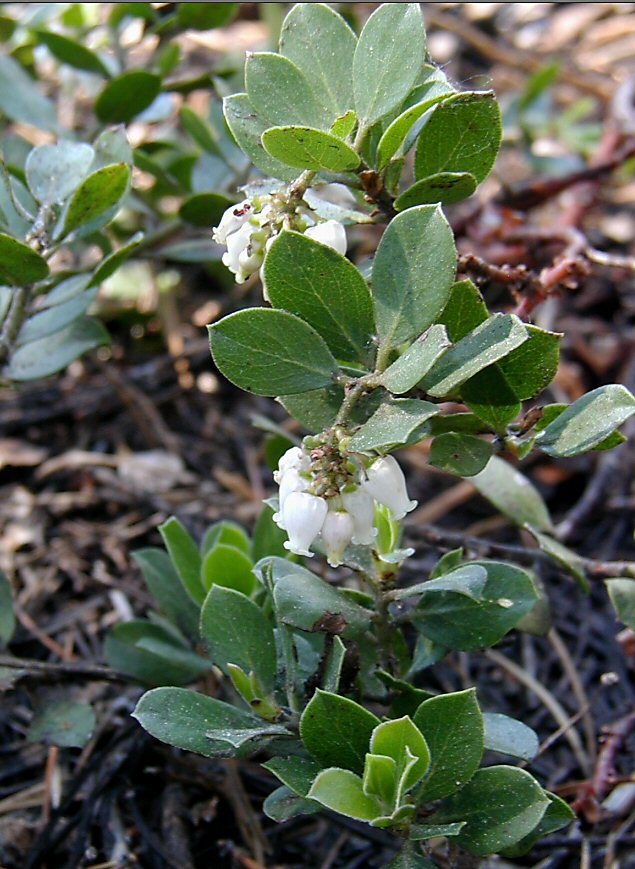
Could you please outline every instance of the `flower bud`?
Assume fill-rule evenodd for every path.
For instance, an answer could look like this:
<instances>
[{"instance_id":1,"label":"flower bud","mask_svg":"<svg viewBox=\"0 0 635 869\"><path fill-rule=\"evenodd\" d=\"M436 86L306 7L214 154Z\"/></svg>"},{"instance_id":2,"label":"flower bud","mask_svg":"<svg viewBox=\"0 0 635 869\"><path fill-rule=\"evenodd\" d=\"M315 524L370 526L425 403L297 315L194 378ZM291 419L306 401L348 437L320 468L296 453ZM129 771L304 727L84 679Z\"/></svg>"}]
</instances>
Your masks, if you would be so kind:
<instances>
[{"instance_id":1,"label":"flower bud","mask_svg":"<svg viewBox=\"0 0 635 869\"><path fill-rule=\"evenodd\" d=\"M367 478L362 484L363 488L377 501L389 509L394 519L401 519L418 505L416 501L411 501L408 497L404 475L396 460L391 456L385 456L374 461L367 470Z\"/></svg>"},{"instance_id":2,"label":"flower bud","mask_svg":"<svg viewBox=\"0 0 635 869\"><path fill-rule=\"evenodd\" d=\"M282 520L289 539L284 543L284 547L295 554L312 557L309 548L322 529L328 512L326 500L305 492L293 492L286 497L282 510Z\"/></svg>"},{"instance_id":3,"label":"flower bud","mask_svg":"<svg viewBox=\"0 0 635 869\"><path fill-rule=\"evenodd\" d=\"M345 228L342 224L334 220L327 220L306 229L305 235L312 239L325 245L333 249L342 255L346 254L347 246L347 240Z\"/></svg>"},{"instance_id":4,"label":"flower bud","mask_svg":"<svg viewBox=\"0 0 635 869\"><path fill-rule=\"evenodd\" d=\"M327 559L330 566L335 567L341 565L344 552L352 540L354 529L354 522L349 512L338 510L332 510L327 513L321 532L321 536L326 552Z\"/></svg>"},{"instance_id":5,"label":"flower bud","mask_svg":"<svg viewBox=\"0 0 635 869\"><path fill-rule=\"evenodd\" d=\"M287 450L280 458L278 464L278 469L273 474L275 482L280 484L283 475L289 470L293 468L300 471L302 468L304 453L300 447L294 446Z\"/></svg>"},{"instance_id":6,"label":"flower bud","mask_svg":"<svg viewBox=\"0 0 635 869\"><path fill-rule=\"evenodd\" d=\"M236 204L225 211L217 227L213 228L213 240L220 244L226 244L228 236L236 232L249 218L253 211L253 207L250 201L247 199L240 203Z\"/></svg>"},{"instance_id":7,"label":"flower bud","mask_svg":"<svg viewBox=\"0 0 635 869\"><path fill-rule=\"evenodd\" d=\"M352 543L360 545L369 545L373 543L378 531L374 528L375 506L373 498L368 492L360 487L350 492L345 492L341 495L343 506L352 518L353 528Z\"/></svg>"}]
</instances>

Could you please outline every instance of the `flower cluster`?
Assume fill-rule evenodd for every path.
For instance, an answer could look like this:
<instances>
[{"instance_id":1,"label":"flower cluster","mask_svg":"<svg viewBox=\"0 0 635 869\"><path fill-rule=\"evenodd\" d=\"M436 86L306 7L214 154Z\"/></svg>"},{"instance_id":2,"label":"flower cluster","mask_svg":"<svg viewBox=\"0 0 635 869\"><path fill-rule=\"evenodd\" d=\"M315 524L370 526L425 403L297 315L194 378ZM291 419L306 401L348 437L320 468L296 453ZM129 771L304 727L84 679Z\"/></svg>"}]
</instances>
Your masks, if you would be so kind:
<instances>
[{"instance_id":1,"label":"flower cluster","mask_svg":"<svg viewBox=\"0 0 635 869\"><path fill-rule=\"evenodd\" d=\"M311 238L334 249L342 255L346 254L347 244L346 233L343 225L336 220L323 220L303 202L292 205L280 194L247 199L231 207L225 211L217 227L213 229L213 240L228 247L222 258L223 264L235 274L237 283L242 283L251 275L261 268L266 254L273 240L282 229L291 229L302 232Z\"/></svg>"},{"instance_id":2,"label":"flower cluster","mask_svg":"<svg viewBox=\"0 0 635 869\"><path fill-rule=\"evenodd\" d=\"M345 550L351 544L372 545L377 534L374 524L377 504L386 507L393 519L399 520L416 507L417 502L409 499L403 472L394 457L387 456L368 461L341 454L335 444L325 444L308 451L303 447L293 447L282 456L274 477L279 486L279 509L273 520L289 535L284 547L296 554L311 557L310 547L316 543L321 544L331 566L336 567L341 564Z\"/></svg>"}]
</instances>

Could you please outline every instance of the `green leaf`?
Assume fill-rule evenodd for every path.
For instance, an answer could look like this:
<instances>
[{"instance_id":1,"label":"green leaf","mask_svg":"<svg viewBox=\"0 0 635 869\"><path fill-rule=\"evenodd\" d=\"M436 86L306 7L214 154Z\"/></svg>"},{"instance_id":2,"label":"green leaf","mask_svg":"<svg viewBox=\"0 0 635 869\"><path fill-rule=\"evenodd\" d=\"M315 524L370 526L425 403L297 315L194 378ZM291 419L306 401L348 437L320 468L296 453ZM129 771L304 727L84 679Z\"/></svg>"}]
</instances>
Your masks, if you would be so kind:
<instances>
[{"instance_id":1,"label":"green leaf","mask_svg":"<svg viewBox=\"0 0 635 869\"><path fill-rule=\"evenodd\" d=\"M421 204L432 203L452 204L468 198L476 190L477 184L475 177L467 172L440 172L421 179L401 193L394 202L394 207L398 212Z\"/></svg>"},{"instance_id":2,"label":"green leaf","mask_svg":"<svg viewBox=\"0 0 635 869\"><path fill-rule=\"evenodd\" d=\"M253 672L265 693L272 691L276 670L276 651L273 628L259 607L244 595L234 589L213 585L201 609L201 636L207 643L211 659L226 672L228 663L235 664L247 673Z\"/></svg>"},{"instance_id":3,"label":"green leaf","mask_svg":"<svg viewBox=\"0 0 635 869\"><path fill-rule=\"evenodd\" d=\"M464 549L461 547L447 552L439 559L430 573L430 578L434 579L442 576L461 566L464 560Z\"/></svg>"},{"instance_id":4,"label":"green leaf","mask_svg":"<svg viewBox=\"0 0 635 869\"><path fill-rule=\"evenodd\" d=\"M289 182L297 178L297 170L271 157L265 150L261 139L262 135L271 125L258 115L250 102L247 94L236 94L223 99L223 109L227 123L238 144L251 161L264 175L280 179Z\"/></svg>"},{"instance_id":5,"label":"green leaf","mask_svg":"<svg viewBox=\"0 0 635 869\"><path fill-rule=\"evenodd\" d=\"M297 168L338 172L353 170L358 166L361 157L348 145L336 136L309 126L286 125L272 127L263 133L262 142L265 149L271 156L286 164Z\"/></svg>"},{"instance_id":6,"label":"green leaf","mask_svg":"<svg viewBox=\"0 0 635 869\"><path fill-rule=\"evenodd\" d=\"M231 199L223 194L203 192L194 194L185 198L179 209L179 215L185 222L198 227L207 228L218 225L223 214L231 205L235 204L235 200Z\"/></svg>"},{"instance_id":7,"label":"green leaf","mask_svg":"<svg viewBox=\"0 0 635 869\"><path fill-rule=\"evenodd\" d=\"M537 594L528 572L511 565L497 562L471 562L439 579L432 580L416 588L422 592L419 601L410 618L421 633L443 646L467 651L494 645L528 613L537 600ZM473 571L481 566L487 571L486 583L480 588L473 584Z\"/></svg>"},{"instance_id":8,"label":"green leaf","mask_svg":"<svg viewBox=\"0 0 635 869\"><path fill-rule=\"evenodd\" d=\"M575 814L565 801L551 792L545 792L550 802L541 820L531 833L511 847L501 850L501 857L512 858L522 856L530 851L535 844L546 836L566 826L576 818Z\"/></svg>"},{"instance_id":9,"label":"green leaf","mask_svg":"<svg viewBox=\"0 0 635 869\"><path fill-rule=\"evenodd\" d=\"M287 537L286 533L275 524L272 519L274 512L271 507L265 505L259 515L254 530L251 552L254 563L267 556L278 556L284 559L288 554L283 545Z\"/></svg>"},{"instance_id":10,"label":"green leaf","mask_svg":"<svg viewBox=\"0 0 635 869\"><path fill-rule=\"evenodd\" d=\"M523 323L513 314L496 314L475 329L450 348L440 359L420 384L421 388L434 397L443 397L451 393L467 380L489 365L505 356L529 338Z\"/></svg>"},{"instance_id":11,"label":"green leaf","mask_svg":"<svg viewBox=\"0 0 635 869\"><path fill-rule=\"evenodd\" d=\"M416 852L406 843L401 851L386 865L385 869L438 869L437 864L425 857L420 853Z\"/></svg>"},{"instance_id":12,"label":"green leaf","mask_svg":"<svg viewBox=\"0 0 635 869\"><path fill-rule=\"evenodd\" d=\"M312 433L321 431L333 424L342 403L344 396L343 387L335 384L324 389L312 390L302 394L278 396L277 400L284 408L290 416L294 417L305 429Z\"/></svg>"},{"instance_id":13,"label":"green leaf","mask_svg":"<svg viewBox=\"0 0 635 869\"><path fill-rule=\"evenodd\" d=\"M489 91L462 93L449 97L434 108L418 139L415 161L415 176L417 180L442 172L468 172L480 183L490 173L500 146L502 131L499 107L494 94Z\"/></svg>"},{"instance_id":14,"label":"green leaf","mask_svg":"<svg viewBox=\"0 0 635 869\"><path fill-rule=\"evenodd\" d=\"M171 560L183 585L194 602L200 606L205 599L206 590L202 582L201 576L202 562L197 545L180 521L174 515L158 527Z\"/></svg>"},{"instance_id":15,"label":"green leaf","mask_svg":"<svg viewBox=\"0 0 635 869\"><path fill-rule=\"evenodd\" d=\"M371 617L369 610L353 602L338 589L326 583L310 571L289 562L281 561L280 568L282 572L276 582L274 592L275 607L280 619L285 623L305 631L314 631L325 613L340 617L343 621L343 636L353 637L368 629Z\"/></svg>"},{"instance_id":16,"label":"green leaf","mask_svg":"<svg viewBox=\"0 0 635 869\"><path fill-rule=\"evenodd\" d=\"M55 106L40 91L33 80L16 60L6 54L0 55L0 112L13 121L28 124L42 130L55 131L58 127Z\"/></svg>"},{"instance_id":17,"label":"green leaf","mask_svg":"<svg viewBox=\"0 0 635 869\"><path fill-rule=\"evenodd\" d=\"M484 497L488 499L498 510L519 526L527 524L540 531L552 531L552 523L547 506L536 488L521 472L499 457L493 456L483 471L469 480Z\"/></svg>"},{"instance_id":18,"label":"green leaf","mask_svg":"<svg viewBox=\"0 0 635 869\"><path fill-rule=\"evenodd\" d=\"M104 656L109 665L118 672L149 686L187 684L210 670L210 662L195 654L173 628L145 620L134 620L117 625L108 635L104 643Z\"/></svg>"},{"instance_id":19,"label":"green leaf","mask_svg":"<svg viewBox=\"0 0 635 869\"><path fill-rule=\"evenodd\" d=\"M523 527L534 537L541 551L551 557L554 562L574 577L582 589L587 594L590 590L589 582L586 577L583 562L579 555L551 536L539 531L527 523Z\"/></svg>"},{"instance_id":20,"label":"green leaf","mask_svg":"<svg viewBox=\"0 0 635 869\"><path fill-rule=\"evenodd\" d=\"M477 437L467 434L449 432L437 436L432 443L429 458L429 463L440 470L466 477L478 474L487 464L493 453L492 444Z\"/></svg>"},{"instance_id":21,"label":"green leaf","mask_svg":"<svg viewBox=\"0 0 635 869\"><path fill-rule=\"evenodd\" d=\"M268 728L260 719L219 700L182 688L163 687L152 690L143 695L132 714L146 731L159 740L181 749L191 751L209 757L235 755L234 742L244 734L258 730L265 736L278 734L279 727Z\"/></svg>"},{"instance_id":22,"label":"green leaf","mask_svg":"<svg viewBox=\"0 0 635 869\"><path fill-rule=\"evenodd\" d=\"M483 717L484 729L484 744L486 749L518 758L529 762L537 755L539 748L539 742L536 733L529 727L522 722L498 713L485 713Z\"/></svg>"},{"instance_id":23,"label":"green leaf","mask_svg":"<svg viewBox=\"0 0 635 869\"><path fill-rule=\"evenodd\" d=\"M396 399L384 402L368 421L353 435L349 444L350 450L365 452L384 449L392 445L405 443L417 429L433 416L439 413L438 406L426 401L418 399Z\"/></svg>"},{"instance_id":24,"label":"green leaf","mask_svg":"<svg viewBox=\"0 0 635 869\"><path fill-rule=\"evenodd\" d=\"M44 378L63 369L82 354L109 342L108 333L100 323L90 317L81 317L59 332L23 345L12 353L9 365L3 369L3 375L9 380L20 382Z\"/></svg>"},{"instance_id":25,"label":"green leaf","mask_svg":"<svg viewBox=\"0 0 635 869\"><path fill-rule=\"evenodd\" d=\"M61 34L43 30L36 30L36 34L39 42L44 44L48 48L52 55L62 62L74 68L89 72L95 73L104 77L109 77L109 71L98 55L80 42L75 41Z\"/></svg>"},{"instance_id":26,"label":"green leaf","mask_svg":"<svg viewBox=\"0 0 635 869\"><path fill-rule=\"evenodd\" d=\"M88 285L89 287L98 286L114 273L129 257L139 246L144 237L143 232L138 232L131 237L127 242L102 260L95 270Z\"/></svg>"},{"instance_id":27,"label":"green leaf","mask_svg":"<svg viewBox=\"0 0 635 869\"><path fill-rule=\"evenodd\" d=\"M253 564L249 556L236 547L222 543L218 543L204 556L201 575L204 587L209 591L214 585L235 590L248 596L253 592L257 583L252 571Z\"/></svg>"},{"instance_id":28,"label":"green leaf","mask_svg":"<svg viewBox=\"0 0 635 869\"><path fill-rule=\"evenodd\" d=\"M500 366L507 360L503 359L501 363L496 363L485 368L472 377L461 386L461 397L464 402L484 423L503 436L507 434L507 425L516 418L521 410L521 403L503 375ZM523 349L524 344L511 354Z\"/></svg>"},{"instance_id":29,"label":"green leaf","mask_svg":"<svg viewBox=\"0 0 635 869\"><path fill-rule=\"evenodd\" d=\"M16 346L20 346L46 337L64 329L84 314L95 298L98 290L94 289L79 294L65 302L36 312L23 323L16 340Z\"/></svg>"},{"instance_id":30,"label":"green leaf","mask_svg":"<svg viewBox=\"0 0 635 869\"><path fill-rule=\"evenodd\" d=\"M288 757L275 757L261 765L271 772L286 786L299 796L306 797L315 778L321 769L320 765L310 758L296 755L292 755Z\"/></svg>"},{"instance_id":31,"label":"green leaf","mask_svg":"<svg viewBox=\"0 0 635 869\"><path fill-rule=\"evenodd\" d=\"M347 698L317 689L302 715L300 723L300 735L305 746L315 760L324 766L338 766L361 775L373 730L381 723L377 717L360 705Z\"/></svg>"},{"instance_id":32,"label":"green leaf","mask_svg":"<svg viewBox=\"0 0 635 869\"><path fill-rule=\"evenodd\" d=\"M560 457L571 457L588 451L600 443L635 413L635 398L630 391L620 384L610 384L591 391L574 402L539 434L535 445L548 454Z\"/></svg>"},{"instance_id":33,"label":"green leaf","mask_svg":"<svg viewBox=\"0 0 635 869\"><path fill-rule=\"evenodd\" d=\"M280 37L280 53L293 62L304 75L311 87L318 102L328 109L334 119L353 107L353 90L352 77L353 57L357 40L355 35L343 18L324 3L301 3L294 6L283 21Z\"/></svg>"},{"instance_id":34,"label":"green leaf","mask_svg":"<svg viewBox=\"0 0 635 869\"><path fill-rule=\"evenodd\" d=\"M398 395L405 393L414 387L428 372L450 345L444 325L437 324L430 327L409 346L401 356L386 369L381 376L382 385L393 394Z\"/></svg>"},{"instance_id":35,"label":"green leaf","mask_svg":"<svg viewBox=\"0 0 635 869\"><path fill-rule=\"evenodd\" d=\"M16 621L13 608L13 598L11 586L7 578L4 573L0 570L0 646L8 644L12 638L16 625Z\"/></svg>"},{"instance_id":36,"label":"green leaf","mask_svg":"<svg viewBox=\"0 0 635 869\"><path fill-rule=\"evenodd\" d=\"M95 113L101 122L109 124L122 123L127 123L151 105L160 92L161 80L158 75L142 70L137 69L126 72L111 80L102 90L96 100L94 106Z\"/></svg>"},{"instance_id":37,"label":"green leaf","mask_svg":"<svg viewBox=\"0 0 635 869\"><path fill-rule=\"evenodd\" d=\"M346 656L346 647L339 636L335 635L332 640L332 644L325 661L320 687L324 690L336 694L339 688L342 670Z\"/></svg>"},{"instance_id":38,"label":"green leaf","mask_svg":"<svg viewBox=\"0 0 635 869\"><path fill-rule=\"evenodd\" d=\"M96 720L92 707L88 704L66 700L49 705L35 715L29 726L27 733L27 742L39 742L64 748L69 747L80 748L84 746L94 731Z\"/></svg>"},{"instance_id":39,"label":"green leaf","mask_svg":"<svg viewBox=\"0 0 635 869\"><path fill-rule=\"evenodd\" d=\"M0 233L0 283L15 286L25 286L42 280L48 276L49 268L45 259L29 246L4 233Z\"/></svg>"},{"instance_id":40,"label":"green leaf","mask_svg":"<svg viewBox=\"0 0 635 869\"><path fill-rule=\"evenodd\" d=\"M273 791L263 802L263 811L265 815L278 823L282 823L300 815L311 814L321 811L321 806L316 802L299 797L295 794L288 787L282 786Z\"/></svg>"},{"instance_id":41,"label":"green leaf","mask_svg":"<svg viewBox=\"0 0 635 869\"><path fill-rule=\"evenodd\" d=\"M635 579L616 578L607 580L606 581L607 590L618 617L623 624L632 630L635 630Z\"/></svg>"},{"instance_id":42,"label":"green leaf","mask_svg":"<svg viewBox=\"0 0 635 869\"><path fill-rule=\"evenodd\" d=\"M299 393L329 385L338 369L337 364L323 339L305 322L294 315L278 310L254 308L231 314L209 327L211 350L214 361L223 375L234 384L247 391L270 396Z\"/></svg>"},{"instance_id":43,"label":"green leaf","mask_svg":"<svg viewBox=\"0 0 635 869\"><path fill-rule=\"evenodd\" d=\"M530 335L528 340L497 364L505 380L517 399L522 400L530 399L546 388L553 379L558 369L561 334L547 331L526 323L525 327Z\"/></svg>"},{"instance_id":44,"label":"green leaf","mask_svg":"<svg viewBox=\"0 0 635 869\"><path fill-rule=\"evenodd\" d=\"M452 231L439 207L427 205L416 207L400 214L390 222L380 242L373 264L372 283L377 325L382 348L392 349L428 328L434 322L447 302L456 267L456 254Z\"/></svg>"},{"instance_id":45,"label":"green leaf","mask_svg":"<svg viewBox=\"0 0 635 869\"><path fill-rule=\"evenodd\" d=\"M179 3L176 9L176 19L179 26L184 29L207 30L221 27L227 24L234 18L240 7L240 3L227 3L223 2L203 3L197 2L195 3Z\"/></svg>"},{"instance_id":46,"label":"green leaf","mask_svg":"<svg viewBox=\"0 0 635 869\"><path fill-rule=\"evenodd\" d=\"M397 763L392 757L375 754L366 754L362 783L364 793L368 796L378 799L384 812L393 811L397 805Z\"/></svg>"},{"instance_id":47,"label":"green leaf","mask_svg":"<svg viewBox=\"0 0 635 869\"><path fill-rule=\"evenodd\" d=\"M246 555L250 555L250 541L246 532L242 526L237 523L230 520L221 520L208 527L202 539L200 547L202 555L205 555L209 552L218 544L222 544L233 547L240 550Z\"/></svg>"},{"instance_id":48,"label":"green leaf","mask_svg":"<svg viewBox=\"0 0 635 869\"><path fill-rule=\"evenodd\" d=\"M452 837L457 835L465 825L465 822L457 822L449 824L415 825L410 826L409 839L413 841L418 841L430 838L441 837Z\"/></svg>"},{"instance_id":49,"label":"green leaf","mask_svg":"<svg viewBox=\"0 0 635 869\"><path fill-rule=\"evenodd\" d=\"M483 720L476 697L476 690L472 689L433 697L423 702L414 714L414 723L424 736L431 754L431 764L429 772L417 793L417 803L421 804L445 797L464 786L478 769L483 754L484 738Z\"/></svg>"},{"instance_id":50,"label":"green leaf","mask_svg":"<svg viewBox=\"0 0 635 869\"><path fill-rule=\"evenodd\" d=\"M484 856L495 853L520 841L533 830L545 814L549 801L547 795L531 775L524 770L507 766L496 766L479 770L460 792L448 798L437 813L430 820L439 823L463 820L467 823L456 838L457 844L469 853Z\"/></svg>"},{"instance_id":51,"label":"green leaf","mask_svg":"<svg viewBox=\"0 0 635 869\"><path fill-rule=\"evenodd\" d=\"M452 285L447 303L439 317L439 322L445 325L450 341L456 343L467 335L489 318L489 313L482 296L478 289L470 279L457 282Z\"/></svg>"},{"instance_id":52,"label":"green leaf","mask_svg":"<svg viewBox=\"0 0 635 869\"><path fill-rule=\"evenodd\" d=\"M149 547L132 552L132 557L140 568L147 587L162 613L192 641L198 640L199 609L187 592L167 553L161 549Z\"/></svg>"},{"instance_id":53,"label":"green leaf","mask_svg":"<svg viewBox=\"0 0 635 869\"><path fill-rule=\"evenodd\" d=\"M422 69L425 49L425 33L419 3L399 3L380 5L367 20L358 41L353 60L353 85L356 111L361 123L368 127L398 106L416 82Z\"/></svg>"},{"instance_id":54,"label":"green leaf","mask_svg":"<svg viewBox=\"0 0 635 869\"><path fill-rule=\"evenodd\" d=\"M55 235L59 238L66 236L80 227L84 226L118 204L127 190L131 173L127 164L119 163L103 167L90 174L76 189L66 207L62 229Z\"/></svg>"},{"instance_id":55,"label":"green leaf","mask_svg":"<svg viewBox=\"0 0 635 869\"><path fill-rule=\"evenodd\" d=\"M357 118L354 110L350 110L336 119L331 127L330 132L334 135L342 139L346 139L352 132L357 122Z\"/></svg>"},{"instance_id":56,"label":"green leaf","mask_svg":"<svg viewBox=\"0 0 635 869\"><path fill-rule=\"evenodd\" d=\"M183 126L195 142L205 151L215 155L218 155L218 146L212 129L208 122L187 105L183 105L179 111L179 117Z\"/></svg>"},{"instance_id":57,"label":"green leaf","mask_svg":"<svg viewBox=\"0 0 635 869\"><path fill-rule=\"evenodd\" d=\"M381 814L381 807L376 799L365 794L363 790L362 778L347 769L330 768L322 770L316 778L308 795L310 799L314 799L326 807L347 817L363 821L371 821Z\"/></svg>"},{"instance_id":58,"label":"green leaf","mask_svg":"<svg viewBox=\"0 0 635 869\"><path fill-rule=\"evenodd\" d=\"M406 136L416 122L430 109L438 103L445 99L452 93L452 89L448 86L438 93L439 87L438 82L433 82L425 90L425 98L410 106L391 122L383 134L378 144L376 159L378 169L383 169L399 149Z\"/></svg>"},{"instance_id":59,"label":"green leaf","mask_svg":"<svg viewBox=\"0 0 635 869\"><path fill-rule=\"evenodd\" d=\"M318 332L336 357L351 361L366 362L372 349L372 342L375 329L371 294L362 276L352 263L333 249L297 232L283 232L275 239L265 259L264 280L266 291L272 305L299 316Z\"/></svg>"},{"instance_id":60,"label":"green leaf","mask_svg":"<svg viewBox=\"0 0 635 869\"><path fill-rule=\"evenodd\" d=\"M88 172L94 158L94 149L86 144L67 141L63 141L56 144L41 145L33 149L28 155L25 166L26 179L30 191L39 202L49 205L60 203L68 197L81 182Z\"/></svg>"},{"instance_id":61,"label":"green leaf","mask_svg":"<svg viewBox=\"0 0 635 869\"><path fill-rule=\"evenodd\" d=\"M383 722L374 729L370 742L370 750L373 755L382 755L392 758L396 765L396 779L399 783L398 797L400 798L422 778L428 769L431 758L429 747L426 740L418 728L408 715L401 718ZM412 764L408 763L409 756L413 759Z\"/></svg>"},{"instance_id":62,"label":"green leaf","mask_svg":"<svg viewBox=\"0 0 635 869\"><path fill-rule=\"evenodd\" d=\"M245 79L247 95L251 104L269 127L274 126L298 125L321 128L328 130L333 120L328 110L318 102L306 77L292 61L282 55L269 52L258 52L248 56L245 66Z\"/></svg>"}]
</instances>

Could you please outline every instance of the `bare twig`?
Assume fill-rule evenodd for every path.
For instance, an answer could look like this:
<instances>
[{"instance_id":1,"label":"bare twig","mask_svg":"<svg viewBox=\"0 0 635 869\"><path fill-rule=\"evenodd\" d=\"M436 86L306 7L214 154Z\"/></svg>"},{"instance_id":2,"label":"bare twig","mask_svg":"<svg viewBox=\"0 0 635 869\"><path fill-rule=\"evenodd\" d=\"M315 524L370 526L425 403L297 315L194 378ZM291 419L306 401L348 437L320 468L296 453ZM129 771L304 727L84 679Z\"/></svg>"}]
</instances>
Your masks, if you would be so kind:
<instances>
[{"instance_id":1,"label":"bare twig","mask_svg":"<svg viewBox=\"0 0 635 869\"><path fill-rule=\"evenodd\" d=\"M77 663L59 663L47 662L30 659L23 659L9 655L0 655L0 667L20 671L21 678L27 678L47 681L97 680L117 682L124 682L129 681L127 677L106 666Z\"/></svg>"}]
</instances>

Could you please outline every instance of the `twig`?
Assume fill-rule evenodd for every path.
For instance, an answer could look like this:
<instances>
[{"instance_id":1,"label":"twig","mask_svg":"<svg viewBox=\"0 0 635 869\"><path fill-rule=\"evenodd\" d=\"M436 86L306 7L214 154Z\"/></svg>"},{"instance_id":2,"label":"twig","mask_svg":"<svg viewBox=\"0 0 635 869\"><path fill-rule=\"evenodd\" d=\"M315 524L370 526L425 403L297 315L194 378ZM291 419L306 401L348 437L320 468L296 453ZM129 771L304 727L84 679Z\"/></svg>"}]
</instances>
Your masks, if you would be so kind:
<instances>
[{"instance_id":1,"label":"twig","mask_svg":"<svg viewBox=\"0 0 635 869\"><path fill-rule=\"evenodd\" d=\"M616 774L615 765L616 756L627 738L635 728L635 710L616 722L603 728L604 742L600 750L594 772L590 781L583 784L577 797L572 806L574 811L581 811L592 822L598 819L600 801L609 793L613 786Z\"/></svg>"},{"instance_id":2,"label":"twig","mask_svg":"<svg viewBox=\"0 0 635 869\"><path fill-rule=\"evenodd\" d=\"M568 679L576 699L582 712L581 716L583 725L588 756L594 761L597 754L595 740L595 729L593 719L590 712L590 703L583 684L567 647L554 626L547 633L547 638L555 652Z\"/></svg>"},{"instance_id":3,"label":"twig","mask_svg":"<svg viewBox=\"0 0 635 869\"><path fill-rule=\"evenodd\" d=\"M408 535L418 537L431 544L447 550L462 547L482 557L500 556L513 558L525 563L533 563L538 559L555 567L553 559L545 552L515 544L501 543L482 538L466 536L460 532L455 532L429 525L425 526L408 525ZM635 579L635 562L625 561L599 561L579 556L579 564L591 578L600 579L623 576ZM414 567L412 560L408 563Z\"/></svg>"},{"instance_id":4,"label":"twig","mask_svg":"<svg viewBox=\"0 0 635 869\"><path fill-rule=\"evenodd\" d=\"M116 682L124 682L129 681L127 677L106 666L77 663L60 663L46 662L30 659L23 659L9 655L0 655L0 667L21 671L21 678L56 681L63 680L80 680L91 679Z\"/></svg>"}]
</instances>

